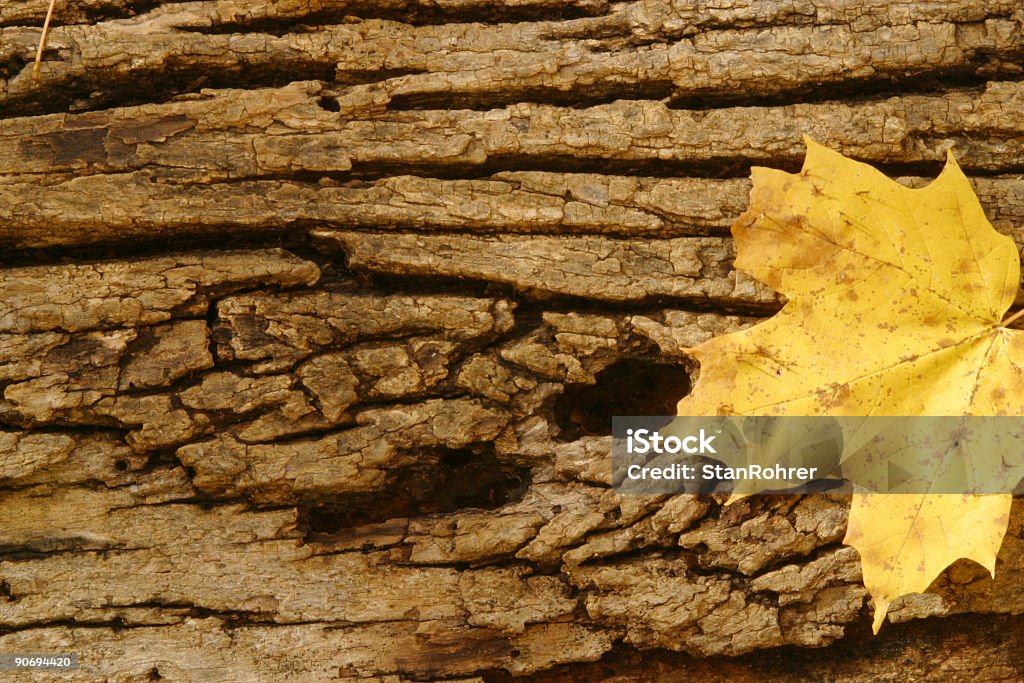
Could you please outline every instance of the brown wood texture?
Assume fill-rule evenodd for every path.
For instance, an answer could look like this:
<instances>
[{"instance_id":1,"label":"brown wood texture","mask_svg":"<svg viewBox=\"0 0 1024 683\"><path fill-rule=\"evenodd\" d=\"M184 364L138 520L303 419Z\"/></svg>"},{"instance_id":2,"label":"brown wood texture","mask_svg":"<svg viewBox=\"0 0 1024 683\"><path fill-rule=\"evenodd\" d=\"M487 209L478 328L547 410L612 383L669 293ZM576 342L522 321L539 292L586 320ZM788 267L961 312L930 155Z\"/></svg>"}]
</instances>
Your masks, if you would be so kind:
<instances>
[{"instance_id":1,"label":"brown wood texture","mask_svg":"<svg viewBox=\"0 0 1024 683\"><path fill-rule=\"evenodd\" d=\"M1017 0L721 0L320 0L165 2L158 0L60 0L38 83L29 76L48 0L13 0L0 4L0 365L0 653L76 652L78 672L39 674L39 680L545 683L557 681L1015 681L1024 679L1024 510L1016 508L994 580L973 563L954 564L926 594L897 600L880 635L873 636L856 551L842 546L848 498L755 496L728 507L715 497L622 497L610 489L610 417L672 412L699 372L687 348L770 315L782 302L774 292L733 269L729 225L746 205L751 165L799 168L805 134L915 185L928 182L953 148L996 228L1024 244L1024 11Z\"/></svg>"}]
</instances>

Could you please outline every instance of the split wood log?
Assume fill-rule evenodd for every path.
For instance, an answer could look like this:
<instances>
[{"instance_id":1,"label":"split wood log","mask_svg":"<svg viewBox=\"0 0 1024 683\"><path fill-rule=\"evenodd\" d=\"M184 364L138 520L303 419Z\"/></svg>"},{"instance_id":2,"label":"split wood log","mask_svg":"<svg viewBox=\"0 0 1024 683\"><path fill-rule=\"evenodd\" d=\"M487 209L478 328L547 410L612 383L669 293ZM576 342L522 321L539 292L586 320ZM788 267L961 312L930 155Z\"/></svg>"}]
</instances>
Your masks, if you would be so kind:
<instances>
[{"instance_id":1,"label":"split wood log","mask_svg":"<svg viewBox=\"0 0 1024 683\"><path fill-rule=\"evenodd\" d=\"M30 82L31 63L48 0L13 0L0 5L0 285L0 653L75 652L82 668L49 680L340 680L352 683L732 680L1019 680L1024 599L1024 512L1016 505L993 581L978 565L958 562L925 593L896 600L882 634L873 638L857 553L841 545L849 501L841 496L753 497L726 507L718 496L619 496L610 487L610 416L671 413L700 371L687 349L771 315L784 301L734 268L729 226L746 205L751 165L798 169L806 135L920 186L954 149L996 228L1024 245L1024 16L1016 0L729 0L711 5L674 0L283 0L279 2L120 0L60 2L38 84Z\"/></svg>"}]
</instances>

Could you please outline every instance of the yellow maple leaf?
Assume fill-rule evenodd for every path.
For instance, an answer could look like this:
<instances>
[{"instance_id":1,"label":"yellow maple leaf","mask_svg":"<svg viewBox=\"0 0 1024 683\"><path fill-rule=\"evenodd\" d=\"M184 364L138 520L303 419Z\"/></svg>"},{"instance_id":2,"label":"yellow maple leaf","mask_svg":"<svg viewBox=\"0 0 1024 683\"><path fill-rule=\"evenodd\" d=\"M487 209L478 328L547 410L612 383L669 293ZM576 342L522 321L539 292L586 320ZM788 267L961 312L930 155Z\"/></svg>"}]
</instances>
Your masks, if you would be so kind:
<instances>
[{"instance_id":1,"label":"yellow maple leaf","mask_svg":"<svg viewBox=\"0 0 1024 683\"><path fill-rule=\"evenodd\" d=\"M773 318L741 332L712 339L692 351L702 366L694 391L678 404L679 415L876 415L899 416L1024 415L1024 332L1007 328L1002 318L1014 300L1020 277L1019 257L1013 240L996 232L951 153L939 178L924 188L910 190L875 170L807 139L807 156L798 174L754 167L750 206L732 227L737 246L736 267L767 283L789 299ZM994 573L995 558L1007 526L1011 495L874 494L854 495L845 542L860 552L865 585L874 599L876 633L892 600L903 594L924 591L937 575L958 558L973 559Z\"/></svg>"}]
</instances>

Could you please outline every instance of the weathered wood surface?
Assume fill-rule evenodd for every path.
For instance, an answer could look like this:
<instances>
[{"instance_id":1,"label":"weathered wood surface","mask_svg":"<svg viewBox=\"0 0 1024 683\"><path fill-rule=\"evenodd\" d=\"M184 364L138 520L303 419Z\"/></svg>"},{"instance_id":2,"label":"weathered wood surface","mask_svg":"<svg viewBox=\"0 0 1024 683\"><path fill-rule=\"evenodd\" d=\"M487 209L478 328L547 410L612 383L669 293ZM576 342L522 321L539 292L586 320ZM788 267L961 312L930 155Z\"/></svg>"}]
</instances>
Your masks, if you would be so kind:
<instances>
[{"instance_id":1,"label":"weathered wood surface","mask_svg":"<svg viewBox=\"0 0 1024 683\"><path fill-rule=\"evenodd\" d=\"M66 680L620 681L731 680L1020 680L1024 572L1024 514L1017 508L993 579L966 562L947 571L928 594L898 601L882 634L873 638L856 552L841 546L848 501L840 497L758 497L726 507L712 497L623 498L609 490L611 414L670 412L698 371L686 349L769 314L781 303L775 293L733 270L728 226L745 206L750 165L800 166L803 133L920 185L954 148L996 227L1024 244L1024 105L1022 12L1016 0L875 1L737 0L708 7L676 0L309 0L271 3L87 0L59 5L39 83L28 76L47 0L17 0L0 5L0 463L0 652L76 652L84 667Z\"/></svg>"}]
</instances>

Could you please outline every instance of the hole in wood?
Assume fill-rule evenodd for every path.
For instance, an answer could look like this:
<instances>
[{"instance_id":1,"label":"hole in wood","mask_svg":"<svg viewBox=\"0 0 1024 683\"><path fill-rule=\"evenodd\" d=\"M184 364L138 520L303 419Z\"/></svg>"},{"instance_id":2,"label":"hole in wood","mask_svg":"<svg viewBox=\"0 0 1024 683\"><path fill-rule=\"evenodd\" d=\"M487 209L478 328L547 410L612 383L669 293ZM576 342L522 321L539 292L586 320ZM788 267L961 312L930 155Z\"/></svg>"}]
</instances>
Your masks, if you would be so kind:
<instances>
[{"instance_id":1,"label":"hole in wood","mask_svg":"<svg viewBox=\"0 0 1024 683\"><path fill-rule=\"evenodd\" d=\"M613 364L597 374L595 385L568 385L555 404L554 417L561 430L561 439L573 440L586 436L607 436L612 434L612 417L634 415L675 415L677 402L691 390L689 375L683 366L664 362L639 359L624 359Z\"/></svg>"},{"instance_id":2,"label":"hole in wood","mask_svg":"<svg viewBox=\"0 0 1024 683\"><path fill-rule=\"evenodd\" d=\"M420 454L422 460L415 465L398 469L389 474L387 483L378 491L347 494L329 500L313 502L301 508L302 523L307 532L307 540L330 543L331 535L354 527L383 522L390 519L451 512L467 508L494 509L520 498L530 483L530 469L500 462L489 443L463 449L447 449Z\"/></svg>"}]
</instances>

